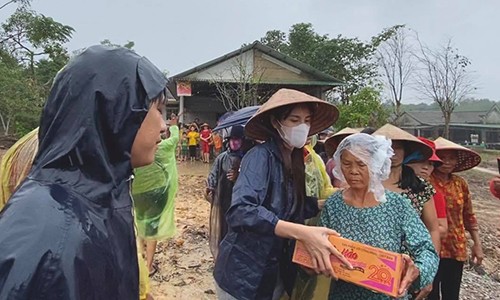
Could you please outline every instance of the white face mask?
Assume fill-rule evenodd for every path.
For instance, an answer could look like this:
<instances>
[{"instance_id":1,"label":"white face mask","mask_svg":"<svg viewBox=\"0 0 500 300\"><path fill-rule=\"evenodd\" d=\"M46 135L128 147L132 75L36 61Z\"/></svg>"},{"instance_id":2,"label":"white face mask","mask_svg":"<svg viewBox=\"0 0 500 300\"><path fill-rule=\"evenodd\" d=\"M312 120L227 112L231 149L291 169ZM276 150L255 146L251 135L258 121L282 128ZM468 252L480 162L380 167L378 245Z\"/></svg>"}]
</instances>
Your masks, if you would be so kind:
<instances>
[{"instance_id":1,"label":"white face mask","mask_svg":"<svg viewBox=\"0 0 500 300\"><path fill-rule=\"evenodd\" d=\"M304 123L301 124L294 127L285 126L278 122L280 126L281 130L279 130L280 135L286 143L295 148L300 148L304 147L308 137L310 129L310 126Z\"/></svg>"}]
</instances>

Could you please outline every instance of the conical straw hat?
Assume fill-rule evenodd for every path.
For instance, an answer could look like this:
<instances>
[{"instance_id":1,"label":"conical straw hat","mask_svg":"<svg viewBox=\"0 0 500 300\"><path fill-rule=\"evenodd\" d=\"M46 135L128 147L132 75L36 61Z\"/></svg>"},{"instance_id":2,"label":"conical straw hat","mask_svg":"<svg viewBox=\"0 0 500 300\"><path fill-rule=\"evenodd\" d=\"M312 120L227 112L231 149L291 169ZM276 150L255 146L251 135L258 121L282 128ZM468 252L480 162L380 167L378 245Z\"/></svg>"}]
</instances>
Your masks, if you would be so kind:
<instances>
[{"instance_id":1,"label":"conical straw hat","mask_svg":"<svg viewBox=\"0 0 500 300\"><path fill-rule=\"evenodd\" d=\"M400 141L404 143L410 153L405 153L405 156L409 155L415 151L419 151L423 156L422 161L428 160L432 156L433 152L432 148L423 142L413 135L391 124L386 124L380 128L373 133L373 135L381 135L386 137L394 141Z\"/></svg>"},{"instance_id":2,"label":"conical straw hat","mask_svg":"<svg viewBox=\"0 0 500 300\"><path fill-rule=\"evenodd\" d=\"M299 91L290 89L281 89L274 93L267 102L263 104L252 118L248 122L245 127L245 135L253 139L265 141L269 138L272 131L272 126L270 123L270 116L275 109L284 106L292 104L313 103L316 107L311 122L311 126L309 136L318 133L334 124L338 118L339 112L336 106L325 101Z\"/></svg>"},{"instance_id":3,"label":"conical straw hat","mask_svg":"<svg viewBox=\"0 0 500 300\"><path fill-rule=\"evenodd\" d=\"M443 150L451 150L456 151L458 160L453 172L458 172L468 170L473 168L481 163L481 158L479 154L474 151L443 138L440 137L434 141L438 155L439 157L439 152Z\"/></svg>"},{"instance_id":4,"label":"conical straw hat","mask_svg":"<svg viewBox=\"0 0 500 300\"><path fill-rule=\"evenodd\" d=\"M355 129L348 127L347 127L337 132L333 135L327 138L324 143L325 147L325 150L329 158L331 158L336 150L336 149L342 140L344 138L352 134L359 133L359 131Z\"/></svg>"}]
</instances>

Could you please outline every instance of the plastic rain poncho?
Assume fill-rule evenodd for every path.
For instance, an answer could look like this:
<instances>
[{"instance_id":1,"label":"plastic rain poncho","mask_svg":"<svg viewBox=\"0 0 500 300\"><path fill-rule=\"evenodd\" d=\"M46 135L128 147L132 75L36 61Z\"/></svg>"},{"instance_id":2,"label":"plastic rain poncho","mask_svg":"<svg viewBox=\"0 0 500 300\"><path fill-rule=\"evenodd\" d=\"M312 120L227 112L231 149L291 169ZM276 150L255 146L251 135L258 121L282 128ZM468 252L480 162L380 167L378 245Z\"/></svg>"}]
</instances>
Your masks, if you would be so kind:
<instances>
[{"instance_id":1,"label":"plastic rain poncho","mask_svg":"<svg viewBox=\"0 0 500 300\"><path fill-rule=\"evenodd\" d=\"M242 151L232 151L229 149L219 155L215 160L207 179L207 185L209 189L213 190L213 195L211 200L210 223L209 246L215 260L217 257L219 244L227 233L228 231L228 226L225 218L225 214L231 205L232 194L234 185L234 182L228 179L227 175L230 170L238 172L240 166L242 155Z\"/></svg>"},{"instance_id":2,"label":"plastic rain poncho","mask_svg":"<svg viewBox=\"0 0 500 300\"><path fill-rule=\"evenodd\" d=\"M317 141L316 135L311 138L311 142L303 148L308 152L304 159L305 165L306 189L306 195L309 196L315 197L319 199L325 199L329 197L335 190L331 183L330 179L326 171L325 165L321 157L314 151L314 147Z\"/></svg>"},{"instance_id":3,"label":"plastic rain poncho","mask_svg":"<svg viewBox=\"0 0 500 300\"><path fill-rule=\"evenodd\" d=\"M305 167L306 191L306 195L318 198L319 199L326 199L336 190L332 185L329 177L326 171L325 165L321 157L315 152L314 147L317 142L317 137L313 136L310 143L303 147L307 153L304 159ZM292 293L291 300L304 300L327 299L330 287L331 279L322 275L308 275L304 270L299 270L296 279L294 289ZM319 216L306 221L306 224L314 226L318 223Z\"/></svg>"},{"instance_id":4,"label":"plastic rain poncho","mask_svg":"<svg viewBox=\"0 0 500 300\"><path fill-rule=\"evenodd\" d=\"M154 163L148 166L135 169L135 175L132 186L132 196L134 200L135 216L137 227L138 236L147 240L160 240L173 237L176 231L174 215L175 203L175 198L178 188L178 177L175 153L179 138L179 131L178 126L169 126L170 137L162 141L159 145L155 157Z\"/></svg>"},{"instance_id":5,"label":"plastic rain poncho","mask_svg":"<svg viewBox=\"0 0 500 300\"><path fill-rule=\"evenodd\" d=\"M385 191L383 184L383 181L389 178L391 163L390 159L394 154L391 145L391 141L385 137L376 135L374 136L362 133L358 133L346 137L339 145L333 157L334 158L335 166L333 171L335 178L338 178L341 182L346 183L346 180L341 169L341 156L344 151L348 151L359 159L368 166L370 182L369 181L368 190L374 193L376 199L380 202L386 202Z\"/></svg>"},{"instance_id":6,"label":"plastic rain poncho","mask_svg":"<svg viewBox=\"0 0 500 300\"><path fill-rule=\"evenodd\" d=\"M42 114L39 132L39 149L28 176L14 193L0 214L0 299L124 299L137 300L139 296L139 272L130 193L130 179L132 172L130 153L135 137L150 106L151 101L164 93L167 81L161 72L150 62L129 49L92 46L72 59L56 77Z\"/></svg>"},{"instance_id":7,"label":"plastic rain poncho","mask_svg":"<svg viewBox=\"0 0 500 300\"><path fill-rule=\"evenodd\" d=\"M2 158L0 165L0 210L4 207L10 197L17 187L25 178L28 174L30 170L38 148L38 127L24 136L9 149Z\"/></svg>"},{"instance_id":8,"label":"plastic rain poncho","mask_svg":"<svg viewBox=\"0 0 500 300\"><path fill-rule=\"evenodd\" d=\"M38 148L38 127L24 136L10 148L2 160L0 168L0 177L2 181L2 190L0 190L0 203L6 203L10 196L17 187L25 178L30 170ZM149 284L149 274L146 266L146 262L142 255L138 252L138 256L140 284L139 288L140 294L140 300L144 300L146 299L150 289Z\"/></svg>"}]
</instances>

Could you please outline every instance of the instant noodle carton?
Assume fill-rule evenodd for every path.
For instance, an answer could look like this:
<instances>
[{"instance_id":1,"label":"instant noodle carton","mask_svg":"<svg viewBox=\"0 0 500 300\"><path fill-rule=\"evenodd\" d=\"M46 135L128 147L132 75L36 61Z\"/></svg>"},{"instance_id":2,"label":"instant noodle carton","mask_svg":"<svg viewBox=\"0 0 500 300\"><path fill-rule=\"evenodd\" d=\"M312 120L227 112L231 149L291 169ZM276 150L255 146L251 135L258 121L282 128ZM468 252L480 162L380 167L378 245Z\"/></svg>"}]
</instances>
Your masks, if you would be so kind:
<instances>
[{"instance_id":1,"label":"instant noodle carton","mask_svg":"<svg viewBox=\"0 0 500 300\"><path fill-rule=\"evenodd\" d=\"M344 255L351 264L354 269L350 270L341 263L335 256L331 255L331 262L334 270L339 279L343 280L392 297L397 297L400 283L403 266L403 260L401 254L370 246L333 235L328 238L335 248ZM297 240L293 257L293 262L307 267L312 268L312 261L309 253L301 242Z\"/></svg>"}]
</instances>

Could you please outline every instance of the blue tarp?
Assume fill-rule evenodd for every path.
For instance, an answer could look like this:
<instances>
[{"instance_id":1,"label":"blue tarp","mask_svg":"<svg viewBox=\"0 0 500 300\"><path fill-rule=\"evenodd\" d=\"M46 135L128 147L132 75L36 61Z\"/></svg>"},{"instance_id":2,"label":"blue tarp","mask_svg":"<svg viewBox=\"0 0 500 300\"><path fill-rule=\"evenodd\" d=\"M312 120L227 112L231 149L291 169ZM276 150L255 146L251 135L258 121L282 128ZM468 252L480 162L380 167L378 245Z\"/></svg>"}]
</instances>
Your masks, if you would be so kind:
<instances>
[{"instance_id":1,"label":"blue tarp","mask_svg":"<svg viewBox=\"0 0 500 300\"><path fill-rule=\"evenodd\" d=\"M236 125L240 125L245 126L248 121L257 111L260 107L261 106L250 106L241 109L233 113L222 121L219 120L219 122L218 126L213 129L214 131L223 129Z\"/></svg>"}]
</instances>

